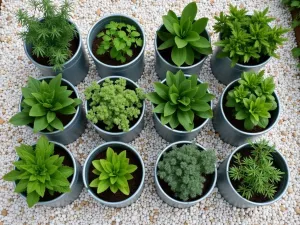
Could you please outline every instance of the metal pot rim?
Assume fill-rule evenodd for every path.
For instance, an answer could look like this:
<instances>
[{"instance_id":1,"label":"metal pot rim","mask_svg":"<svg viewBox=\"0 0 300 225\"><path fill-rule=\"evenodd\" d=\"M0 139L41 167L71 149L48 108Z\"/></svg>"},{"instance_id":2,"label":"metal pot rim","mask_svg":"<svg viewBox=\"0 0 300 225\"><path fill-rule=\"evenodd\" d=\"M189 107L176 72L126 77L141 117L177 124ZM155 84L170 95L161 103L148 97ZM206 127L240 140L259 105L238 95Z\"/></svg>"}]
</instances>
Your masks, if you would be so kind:
<instances>
[{"instance_id":1,"label":"metal pot rim","mask_svg":"<svg viewBox=\"0 0 300 225\"><path fill-rule=\"evenodd\" d=\"M214 174L215 174L213 183L210 188L208 192L204 195L196 200L190 201L183 201L177 200L169 196L163 189L160 185L157 175L157 167L160 160L162 156L165 152L171 148L176 145L183 144L195 144L201 149L205 151L207 150L201 145L197 143L189 141L179 141L171 144L161 151L155 163L154 170L154 177L155 181L159 188L166 197L167 198L171 201L172 201L178 204L185 205L195 204L201 201L207 197L211 194L216 184L217 180L217 168L215 163L215 170Z\"/></svg>"},{"instance_id":2,"label":"metal pot rim","mask_svg":"<svg viewBox=\"0 0 300 225\"><path fill-rule=\"evenodd\" d=\"M251 204L257 206L262 206L271 204L275 202L281 198L285 193L288 187L288 185L290 177L290 171L287 162L281 152L276 149L274 150L276 151L275 153L279 155L282 160L285 164L287 169L287 173L283 175L286 176L287 176L287 184L281 194L277 197L272 200L271 200L264 202L254 202L247 199L240 195L233 186L230 179L229 174L229 169L231 160L235 153L237 153L237 152L245 147L249 146L251 145L247 143L245 144L244 144L235 149L229 156L226 165L226 178L229 185L231 187L235 194L236 194L246 202L249 204Z\"/></svg>"},{"instance_id":3,"label":"metal pot rim","mask_svg":"<svg viewBox=\"0 0 300 225\"><path fill-rule=\"evenodd\" d=\"M99 127L95 124L90 121L89 121L96 130L102 133L104 133L113 136L118 136L129 132L135 129L141 122L144 116L145 112L146 105L145 104L145 100L143 100L143 105L142 110L140 114L140 116L138 120L134 125L130 127L128 131L124 132L125 131L119 132L114 132L106 131L106 130ZM133 81L128 78L120 76L109 76L101 79L97 82L98 84L103 82L107 79L120 79L120 78L124 79L128 82L129 82L137 88L139 88L139 86ZM85 109L86 115L88 112L88 100L86 100L85 103Z\"/></svg>"},{"instance_id":4,"label":"metal pot rim","mask_svg":"<svg viewBox=\"0 0 300 225\"><path fill-rule=\"evenodd\" d=\"M85 161L84 164L82 172L83 181L84 185L87 189L88 193L96 200L100 202L101 204L108 205L113 207L129 201L135 197L141 190L143 187L144 182L145 178L145 166L142 158L138 151L132 146L126 143L116 141L112 141L110 142L106 142L98 146L91 151ZM88 182L87 184L87 179L85 175L86 173L88 164L92 165L92 156L93 154L101 149L111 146L111 145L116 144L123 146L122 145L127 147L127 150L131 151L136 155L140 162L142 167L142 178L138 188L131 196L124 200L116 202L111 202L103 200L96 195L91 191Z\"/></svg>"},{"instance_id":5,"label":"metal pot rim","mask_svg":"<svg viewBox=\"0 0 300 225\"><path fill-rule=\"evenodd\" d=\"M128 66L133 64L141 57L144 52L146 44L146 38L144 30L140 24L134 19L133 18L123 14L112 14L105 16L98 20L90 29L88 33L87 40L87 47L89 52L93 59L94 60L101 65L112 68L116 68L120 69L128 67ZM141 31L142 32L143 44L141 51L139 53L134 59L127 63L122 65L112 65L106 64L97 59L94 55L91 47L89 41L91 37L92 32L95 28L97 24L103 20L107 19L111 17L115 17L116 16L123 17L133 21L136 25Z\"/></svg>"},{"instance_id":6,"label":"metal pot rim","mask_svg":"<svg viewBox=\"0 0 300 225\"><path fill-rule=\"evenodd\" d=\"M273 95L274 93L275 97L277 103L277 107L275 110L279 109L278 110L278 115L277 117L271 126L262 131L258 132L249 132L243 131L237 128L233 125L230 122L224 112L223 107L223 101L225 101L225 97L227 96L224 96L227 91L231 91L230 90L234 84L240 80L242 78L239 78L235 80L228 84L222 93L218 104L220 105L221 112L225 120L231 127L231 128L240 133L245 134L243 135L254 136L261 135L267 132L273 128L277 123L280 117L281 110L280 101L278 96L274 90Z\"/></svg>"}]
</instances>

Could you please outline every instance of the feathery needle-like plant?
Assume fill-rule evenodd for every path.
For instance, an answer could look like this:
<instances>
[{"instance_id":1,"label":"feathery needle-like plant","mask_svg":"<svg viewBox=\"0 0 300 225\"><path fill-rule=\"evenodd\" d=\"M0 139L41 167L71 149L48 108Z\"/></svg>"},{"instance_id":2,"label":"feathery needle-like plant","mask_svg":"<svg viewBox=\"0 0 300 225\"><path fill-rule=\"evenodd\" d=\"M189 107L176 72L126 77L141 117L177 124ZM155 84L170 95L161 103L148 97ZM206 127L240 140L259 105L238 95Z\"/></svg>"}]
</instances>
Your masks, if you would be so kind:
<instances>
[{"instance_id":1,"label":"feathery needle-like plant","mask_svg":"<svg viewBox=\"0 0 300 225\"><path fill-rule=\"evenodd\" d=\"M213 150L204 150L200 151L197 146L193 144L185 145L179 147L175 146L169 151L164 153L161 160L158 164L158 174L159 178L165 181L169 185L175 196L184 201L187 201L201 195L204 187L204 183L206 180L204 176L208 174L212 174L215 170L216 157Z\"/></svg>"},{"instance_id":2,"label":"feathery needle-like plant","mask_svg":"<svg viewBox=\"0 0 300 225\"><path fill-rule=\"evenodd\" d=\"M115 194L119 190L126 195L130 195L130 190L129 186L128 181L134 178L132 174L138 167L133 164L129 164L129 160L126 156L126 149L119 154L115 153L112 148L108 147L106 151L106 159L94 160L93 159L92 163L95 169L92 172L98 176L100 176L91 181L90 186L91 187L97 188L97 193L99 194L105 191L109 188Z\"/></svg>"},{"instance_id":3,"label":"feathery needle-like plant","mask_svg":"<svg viewBox=\"0 0 300 225\"><path fill-rule=\"evenodd\" d=\"M18 11L17 16L18 20L25 29L20 35L25 42L26 43L32 45L32 54L39 58L39 57L48 59L49 65L53 66L54 70L61 71L63 68L63 64L71 57L72 53L70 49L71 44L70 43L77 35L75 26L68 21L72 7L71 3L65 0L59 8L55 6L51 0L30 0L29 2L34 10L34 12L39 11L43 13L43 19L41 22L38 17L30 16L29 13L21 10Z\"/></svg>"},{"instance_id":4,"label":"feathery needle-like plant","mask_svg":"<svg viewBox=\"0 0 300 225\"><path fill-rule=\"evenodd\" d=\"M154 82L154 86L155 92L149 93L146 97L156 106L152 112L160 114L160 119L163 125L169 124L173 130L181 124L185 130L190 131L194 128L194 120L195 116L206 119L207 118L212 118L213 114L209 102L216 97L215 96L207 92L208 87L208 83L198 83L197 76L193 75L189 77L185 77L181 70L174 74L168 71L166 77L166 83Z\"/></svg>"},{"instance_id":5,"label":"feathery needle-like plant","mask_svg":"<svg viewBox=\"0 0 300 225\"><path fill-rule=\"evenodd\" d=\"M64 156L54 155L55 147L53 143L49 142L45 136L41 136L37 142L36 147L22 144L18 147L16 147L16 152L20 159L14 162L15 169L3 176L3 179L7 181L15 181L16 183L15 192L20 193L24 193L27 197L28 206L31 207L37 203L45 194L47 191L51 196L56 192L63 193L70 192L70 183L67 178L73 175L74 169L68 166L63 166Z\"/></svg>"},{"instance_id":6,"label":"feathery needle-like plant","mask_svg":"<svg viewBox=\"0 0 300 225\"><path fill-rule=\"evenodd\" d=\"M28 85L22 88L22 92L23 98L21 105L22 107L22 111L18 113L11 118L9 122L16 126L27 125L33 124L33 130L35 133L37 132L46 130L51 132L55 130L63 130L64 128L63 124L58 116L61 115L71 115L76 113L76 107L82 103L81 99L75 98L71 98L70 95L74 92L67 89L67 86L61 86L62 75L60 74L55 77L51 79L49 83L44 80L40 81L33 78L29 76Z\"/></svg>"},{"instance_id":7,"label":"feathery needle-like plant","mask_svg":"<svg viewBox=\"0 0 300 225\"><path fill-rule=\"evenodd\" d=\"M274 167L272 154L276 152L274 146L270 146L266 140L262 140L256 143L250 143L251 147L251 155L246 157L240 152L236 153L233 157L233 166L230 167L229 172L230 178L234 181L238 181L238 186L237 191L244 197L249 200L256 195L261 195L267 198L272 199L276 193L277 184L280 182L284 173L275 167Z\"/></svg>"},{"instance_id":8,"label":"feathery needle-like plant","mask_svg":"<svg viewBox=\"0 0 300 225\"><path fill-rule=\"evenodd\" d=\"M193 65L195 59L200 59L202 55L207 55L212 53L211 43L205 37L201 36L208 22L208 18L203 18L196 20L195 19L197 12L197 6L195 2L190 2L184 9L181 15L180 20L172 10L169 10L167 15L163 15L163 23L166 31L161 30L157 32L158 38L164 42L158 47L158 50L162 50L172 48L171 55L172 60L175 65L180 66L185 63L188 65Z\"/></svg>"}]
</instances>

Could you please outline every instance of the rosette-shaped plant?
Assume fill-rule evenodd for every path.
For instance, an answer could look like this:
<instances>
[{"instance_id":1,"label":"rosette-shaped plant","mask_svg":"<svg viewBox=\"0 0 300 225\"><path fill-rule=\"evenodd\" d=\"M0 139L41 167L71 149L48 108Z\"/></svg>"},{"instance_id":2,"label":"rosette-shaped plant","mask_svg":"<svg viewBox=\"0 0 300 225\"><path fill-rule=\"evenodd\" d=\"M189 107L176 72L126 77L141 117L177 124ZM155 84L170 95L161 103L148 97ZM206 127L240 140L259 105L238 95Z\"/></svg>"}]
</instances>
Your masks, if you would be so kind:
<instances>
[{"instance_id":1,"label":"rosette-shaped plant","mask_svg":"<svg viewBox=\"0 0 300 225\"><path fill-rule=\"evenodd\" d=\"M22 111L13 116L10 120L10 124L11 123L18 126L23 125L33 124L33 130L35 133L40 131L47 130L51 132L55 130L63 130L64 126L59 116L62 115L71 115L76 113L76 107L82 103L81 99L75 98L71 98L70 95L74 92L67 89L67 86L61 86L62 75L60 74L55 77L48 83L44 80L40 81L30 77L28 83L27 87L23 87L22 90L23 99L21 104L22 108Z\"/></svg>"},{"instance_id":2,"label":"rosette-shaped plant","mask_svg":"<svg viewBox=\"0 0 300 225\"><path fill-rule=\"evenodd\" d=\"M149 93L146 97L156 106L152 112L160 114L160 119L163 125L169 124L173 130L181 124L185 130L190 131L194 128L194 120L195 116L206 119L207 118L212 118L213 114L209 102L210 101L215 98L215 96L207 92L208 87L208 83L198 83L197 76L193 75L189 77L185 77L182 71L180 69L175 75L169 71L167 72L166 79L166 83L155 82L154 85L155 92Z\"/></svg>"},{"instance_id":3,"label":"rosette-shaped plant","mask_svg":"<svg viewBox=\"0 0 300 225\"><path fill-rule=\"evenodd\" d=\"M20 193L24 193L27 197L28 206L31 207L39 201L41 197L44 197L46 190L51 196L55 192L64 193L70 191L70 183L67 178L73 174L74 169L63 165L64 157L60 157L59 155L54 155L54 144L49 142L45 136L41 136L37 142L35 148L31 146L22 144L18 147L16 147L16 151L21 160L19 160L14 162L15 169L3 176L3 179L7 181L15 181L16 183L15 192Z\"/></svg>"}]
</instances>

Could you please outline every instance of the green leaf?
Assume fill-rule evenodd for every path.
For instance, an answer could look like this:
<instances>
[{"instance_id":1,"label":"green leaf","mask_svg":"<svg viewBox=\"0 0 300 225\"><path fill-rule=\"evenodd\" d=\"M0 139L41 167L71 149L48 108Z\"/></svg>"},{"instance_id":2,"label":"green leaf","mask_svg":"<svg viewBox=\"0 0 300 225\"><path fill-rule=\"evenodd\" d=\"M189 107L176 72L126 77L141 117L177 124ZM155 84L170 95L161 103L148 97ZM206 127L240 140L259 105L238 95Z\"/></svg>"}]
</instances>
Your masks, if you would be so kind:
<instances>
[{"instance_id":1,"label":"green leaf","mask_svg":"<svg viewBox=\"0 0 300 225\"><path fill-rule=\"evenodd\" d=\"M34 98L26 98L22 101L29 106L32 106L38 103L38 101Z\"/></svg>"},{"instance_id":2,"label":"green leaf","mask_svg":"<svg viewBox=\"0 0 300 225\"><path fill-rule=\"evenodd\" d=\"M47 129L45 128L49 125L48 124L46 116L41 116L43 117L36 117L34 121L34 123L33 132L36 133L45 129Z\"/></svg>"},{"instance_id":3,"label":"green leaf","mask_svg":"<svg viewBox=\"0 0 300 225\"><path fill-rule=\"evenodd\" d=\"M208 20L208 18L204 18L206 17L199 19L193 23L192 28L192 30L198 33L199 34L200 34L204 31L206 26L207 26Z\"/></svg>"},{"instance_id":4,"label":"green leaf","mask_svg":"<svg viewBox=\"0 0 300 225\"><path fill-rule=\"evenodd\" d=\"M211 45L209 41L205 38L201 36L199 36L199 40L195 41L188 42L193 46L199 48L207 48L211 47Z\"/></svg>"},{"instance_id":5,"label":"green leaf","mask_svg":"<svg viewBox=\"0 0 300 225\"><path fill-rule=\"evenodd\" d=\"M109 176L106 172L102 172L99 177L99 179L100 181L105 180L109 178Z\"/></svg>"},{"instance_id":6,"label":"green leaf","mask_svg":"<svg viewBox=\"0 0 300 225\"><path fill-rule=\"evenodd\" d=\"M103 172L105 171L101 165L99 160L93 160L92 163L93 165L98 171Z\"/></svg>"},{"instance_id":7,"label":"green leaf","mask_svg":"<svg viewBox=\"0 0 300 225\"><path fill-rule=\"evenodd\" d=\"M129 195L130 192L128 184L127 186L120 186L118 185L119 190L124 194L127 195Z\"/></svg>"},{"instance_id":8,"label":"green leaf","mask_svg":"<svg viewBox=\"0 0 300 225\"><path fill-rule=\"evenodd\" d=\"M177 119L177 115L175 112L171 117L170 121L169 122L170 125L172 129L175 129L179 124L178 117Z\"/></svg>"},{"instance_id":9,"label":"green leaf","mask_svg":"<svg viewBox=\"0 0 300 225\"><path fill-rule=\"evenodd\" d=\"M157 94L163 99L168 100L168 95L169 87L164 84L163 84L159 82L154 82L154 88Z\"/></svg>"},{"instance_id":10,"label":"green leaf","mask_svg":"<svg viewBox=\"0 0 300 225\"><path fill-rule=\"evenodd\" d=\"M35 191L39 188L39 183L36 179L36 181L29 181L28 183L27 190L27 194Z\"/></svg>"},{"instance_id":11,"label":"green leaf","mask_svg":"<svg viewBox=\"0 0 300 225\"><path fill-rule=\"evenodd\" d=\"M183 10L181 15L180 24L182 24L187 21L190 20L192 22L193 22L196 16L197 12L197 6L195 2L192 2L188 4Z\"/></svg>"},{"instance_id":12,"label":"green leaf","mask_svg":"<svg viewBox=\"0 0 300 225\"><path fill-rule=\"evenodd\" d=\"M48 111L47 116L47 122L50 123L56 118L56 113L51 111Z\"/></svg>"},{"instance_id":13,"label":"green leaf","mask_svg":"<svg viewBox=\"0 0 300 225\"><path fill-rule=\"evenodd\" d=\"M114 152L112 148L110 147L108 147L106 151L106 160L110 162L112 162L112 158L114 154Z\"/></svg>"},{"instance_id":14,"label":"green leaf","mask_svg":"<svg viewBox=\"0 0 300 225\"><path fill-rule=\"evenodd\" d=\"M39 80L32 78L34 77L29 77L28 82L28 86L31 90L31 92L39 92L40 88L40 86L41 82Z\"/></svg>"},{"instance_id":15,"label":"green leaf","mask_svg":"<svg viewBox=\"0 0 300 225\"><path fill-rule=\"evenodd\" d=\"M39 202L40 197L36 192L32 192L28 194L27 195L27 200L26 198L28 206L31 207L35 205L35 204Z\"/></svg>"},{"instance_id":16,"label":"green leaf","mask_svg":"<svg viewBox=\"0 0 300 225\"><path fill-rule=\"evenodd\" d=\"M175 42L173 36L172 38L165 41L158 47L158 50L163 50L171 47L175 45Z\"/></svg>"},{"instance_id":17,"label":"green leaf","mask_svg":"<svg viewBox=\"0 0 300 225\"><path fill-rule=\"evenodd\" d=\"M177 48L175 45L172 49L171 56L173 62L179 67L186 61L186 48Z\"/></svg>"},{"instance_id":18,"label":"green leaf","mask_svg":"<svg viewBox=\"0 0 300 225\"><path fill-rule=\"evenodd\" d=\"M169 123L169 122L171 118L171 116L164 117L162 113L160 119L162 124L165 125L168 123Z\"/></svg>"},{"instance_id":19,"label":"green leaf","mask_svg":"<svg viewBox=\"0 0 300 225\"><path fill-rule=\"evenodd\" d=\"M61 73L59 74L52 79L50 80L49 85L50 89L53 90L58 90L58 89L61 85L62 74Z\"/></svg>"},{"instance_id":20,"label":"green leaf","mask_svg":"<svg viewBox=\"0 0 300 225\"><path fill-rule=\"evenodd\" d=\"M167 16L162 16L163 22L163 23L165 27L171 34L175 35L175 32L173 28L173 23L172 23L170 18Z\"/></svg>"},{"instance_id":21,"label":"green leaf","mask_svg":"<svg viewBox=\"0 0 300 225\"><path fill-rule=\"evenodd\" d=\"M171 71L167 71L166 76L166 82L169 87L171 87L174 83L175 85L176 81L174 75Z\"/></svg>"},{"instance_id":22,"label":"green leaf","mask_svg":"<svg viewBox=\"0 0 300 225\"><path fill-rule=\"evenodd\" d=\"M191 108L196 111L206 111L210 109L211 109L210 105L204 101L200 100L197 100L191 104Z\"/></svg>"},{"instance_id":23,"label":"green leaf","mask_svg":"<svg viewBox=\"0 0 300 225\"><path fill-rule=\"evenodd\" d=\"M178 110L177 112L177 116L178 120L180 123L185 129L185 130L190 131L192 130L192 126L193 120L192 122L188 113L184 111Z\"/></svg>"},{"instance_id":24,"label":"green leaf","mask_svg":"<svg viewBox=\"0 0 300 225\"><path fill-rule=\"evenodd\" d=\"M170 100L171 100L173 104L177 104L178 103L177 100L179 96L179 94L175 93L171 94L170 95Z\"/></svg>"},{"instance_id":25,"label":"green leaf","mask_svg":"<svg viewBox=\"0 0 300 225\"><path fill-rule=\"evenodd\" d=\"M134 173L132 172L136 171L137 167L138 168L136 165L130 164L129 164L127 168L127 173Z\"/></svg>"},{"instance_id":26,"label":"green leaf","mask_svg":"<svg viewBox=\"0 0 300 225\"><path fill-rule=\"evenodd\" d=\"M3 176L3 179L7 181L14 181L18 179L18 177L21 173L22 172L15 170L13 170Z\"/></svg>"},{"instance_id":27,"label":"green leaf","mask_svg":"<svg viewBox=\"0 0 300 225\"><path fill-rule=\"evenodd\" d=\"M195 96L198 100L199 99L203 97L204 97L207 92L208 87L208 83L202 83L198 85L197 84L198 90Z\"/></svg>"},{"instance_id":28,"label":"green leaf","mask_svg":"<svg viewBox=\"0 0 300 225\"><path fill-rule=\"evenodd\" d=\"M105 191L109 188L110 184L109 180L105 180L103 181L99 181L98 187L97 189L97 193L99 194Z\"/></svg>"},{"instance_id":29,"label":"green leaf","mask_svg":"<svg viewBox=\"0 0 300 225\"><path fill-rule=\"evenodd\" d=\"M178 48L183 48L189 43L183 39L182 39L177 36L175 38L175 42Z\"/></svg>"},{"instance_id":30,"label":"green leaf","mask_svg":"<svg viewBox=\"0 0 300 225\"><path fill-rule=\"evenodd\" d=\"M32 107L29 113L29 116L36 117L43 116L47 114L47 110L40 104L36 104L33 106Z\"/></svg>"},{"instance_id":31,"label":"green leaf","mask_svg":"<svg viewBox=\"0 0 300 225\"><path fill-rule=\"evenodd\" d=\"M17 184L14 191L17 193L21 193L26 191L28 183L28 180L20 180Z\"/></svg>"},{"instance_id":32,"label":"green leaf","mask_svg":"<svg viewBox=\"0 0 300 225\"><path fill-rule=\"evenodd\" d=\"M60 113L66 115L71 115L76 113L76 110L73 105L69 105L69 106L63 108L57 111Z\"/></svg>"},{"instance_id":33,"label":"green leaf","mask_svg":"<svg viewBox=\"0 0 300 225\"><path fill-rule=\"evenodd\" d=\"M93 180L89 185L91 187L95 187L93 188L98 187L99 181L100 181L99 178L97 178Z\"/></svg>"},{"instance_id":34,"label":"green leaf","mask_svg":"<svg viewBox=\"0 0 300 225\"><path fill-rule=\"evenodd\" d=\"M213 116L213 111L210 109L206 111L195 111L194 113L201 118L205 119L210 118L214 117Z\"/></svg>"},{"instance_id":35,"label":"green leaf","mask_svg":"<svg viewBox=\"0 0 300 225\"><path fill-rule=\"evenodd\" d=\"M170 102L168 102L165 104L164 111L164 117L170 116L171 115L175 112L176 112L177 107L175 105L171 105Z\"/></svg>"},{"instance_id":36,"label":"green leaf","mask_svg":"<svg viewBox=\"0 0 300 225\"><path fill-rule=\"evenodd\" d=\"M198 33L194 31L190 31L186 37L183 39L188 42L192 41L196 41L200 39L198 38L200 38Z\"/></svg>"},{"instance_id":37,"label":"green leaf","mask_svg":"<svg viewBox=\"0 0 300 225\"><path fill-rule=\"evenodd\" d=\"M60 131L64 130L64 128L63 123L60 121L61 120L56 117L50 124L51 126L58 130L62 130Z\"/></svg>"},{"instance_id":38,"label":"green leaf","mask_svg":"<svg viewBox=\"0 0 300 225\"><path fill-rule=\"evenodd\" d=\"M162 104L158 104L153 110L154 113L163 113L164 111L165 105L167 104L163 103L160 103Z\"/></svg>"},{"instance_id":39,"label":"green leaf","mask_svg":"<svg viewBox=\"0 0 300 225\"><path fill-rule=\"evenodd\" d=\"M177 37L181 37L181 26L177 23L173 23L173 28L175 32L175 34L178 35L174 37L176 38Z\"/></svg>"},{"instance_id":40,"label":"green leaf","mask_svg":"<svg viewBox=\"0 0 300 225\"><path fill-rule=\"evenodd\" d=\"M246 111L238 111L236 115L235 116L237 120L243 120L248 117L248 114L244 112Z\"/></svg>"},{"instance_id":41,"label":"green leaf","mask_svg":"<svg viewBox=\"0 0 300 225\"><path fill-rule=\"evenodd\" d=\"M152 103L157 104L163 103L166 101L160 97L156 92L151 92L153 93L148 93L147 95L147 99L151 101Z\"/></svg>"},{"instance_id":42,"label":"green leaf","mask_svg":"<svg viewBox=\"0 0 300 225\"><path fill-rule=\"evenodd\" d=\"M159 38L163 41L168 41L166 40L173 39L174 41L174 35L170 34L171 33L161 31L157 31L157 34Z\"/></svg>"},{"instance_id":43,"label":"green leaf","mask_svg":"<svg viewBox=\"0 0 300 225\"><path fill-rule=\"evenodd\" d=\"M72 167L67 166L63 166L61 167L60 167L58 171L65 177L67 178L71 176L72 174L73 176L74 170Z\"/></svg>"},{"instance_id":44,"label":"green leaf","mask_svg":"<svg viewBox=\"0 0 300 225\"><path fill-rule=\"evenodd\" d=\"M13 116L13 117L8 121L12 124L16 126L26 125L33 122L34 118L30 117L28 112L21 111L23 112L20 112Z\"/></svg>"}]
</instances>

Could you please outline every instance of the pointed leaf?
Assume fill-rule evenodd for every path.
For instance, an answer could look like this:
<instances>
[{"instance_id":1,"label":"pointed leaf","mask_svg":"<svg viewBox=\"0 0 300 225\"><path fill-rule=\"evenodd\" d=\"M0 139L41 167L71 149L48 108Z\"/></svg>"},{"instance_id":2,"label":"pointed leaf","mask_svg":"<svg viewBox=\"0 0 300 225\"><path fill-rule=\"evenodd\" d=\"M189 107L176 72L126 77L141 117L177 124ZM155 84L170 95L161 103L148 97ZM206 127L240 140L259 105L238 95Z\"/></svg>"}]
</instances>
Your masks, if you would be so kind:
<instances>
[{"instance_id":1,"label":"pointed leaf","mask_svg":"<svg viewBox=\"0 0 300 225\"><path fill-rule=\"evenodd\" d=\"M199 19L193 23L192 30L198 33L199 34L200 34L204 31L206 27L208 22L208 18L204 18L206 17Z\"/></svg>"},{"instance_id":2,"label":"pointed leaf","mask_svg":"<svg viewBox=\"0 0 300 225\"><path fill-rule=\"evenodd\" d=\"M186 48L177 48L177 46L174 46L172 49L171 56L172 60L175 64L176 65L179 67L179 66L183 65L183 64L186 60Z\"/></svg>"},{"instance_id":3,"label":"pointed leaf","mask_svg":"<svg viewBox=\"0 0 300 225\"><path fill-rule=\"evenodd\" d=\"M26 125L33 122L34 120L34 118L29 116L29 113L27 112L21 111L23 112L20 112L13 116L13 117L8 121L12 124L16 126Z\"/></svg>"}]
</instances>

